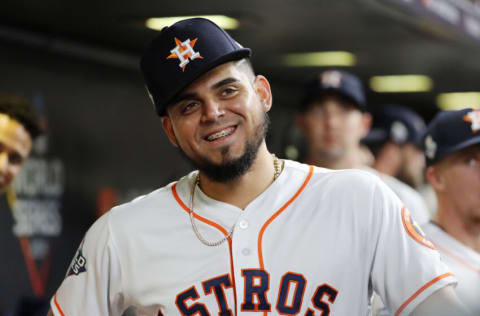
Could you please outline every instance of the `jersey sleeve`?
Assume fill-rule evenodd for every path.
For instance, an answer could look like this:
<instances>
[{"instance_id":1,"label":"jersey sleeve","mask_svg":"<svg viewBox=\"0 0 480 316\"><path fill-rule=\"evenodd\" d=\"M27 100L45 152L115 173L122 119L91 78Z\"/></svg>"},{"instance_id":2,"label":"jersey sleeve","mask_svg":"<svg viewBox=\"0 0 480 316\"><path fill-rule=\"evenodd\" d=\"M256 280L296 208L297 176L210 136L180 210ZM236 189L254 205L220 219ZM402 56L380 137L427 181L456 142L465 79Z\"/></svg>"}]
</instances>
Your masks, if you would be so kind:
<instances>
[{"instance_id":1,"label":"jersey sleeve","mask_svg":"<svg viewBox=\"0 0 480 316\"><path fill-rule=\"evenodd\" d=\"M384 184L380 182L375 187L372 201L373 221L371 230L375 246L371 277L372 286L375 291L382 299L387 309L394 315L408 315L424 300L436 291L450 284L456 284L456 279L445 264L441 261L439 253L425 235L408 210L394 193Z\"/></svg>"},{"instance_id":2,"label":"jersey sleeve","mask_svg":"<svg viewBox=\"0 0 480 316\"><path fill-rule=\"evenodd\" d=\"M74 257L64 280L51 300L51 308L55 316L79 316L88 315L92 316L121 315L123 300L121 281L121 269L120 264L116 255L116 249L113 240L109 222L110 211L96 221L88 231L80 245Z\"/></svg>"}]
</instances>

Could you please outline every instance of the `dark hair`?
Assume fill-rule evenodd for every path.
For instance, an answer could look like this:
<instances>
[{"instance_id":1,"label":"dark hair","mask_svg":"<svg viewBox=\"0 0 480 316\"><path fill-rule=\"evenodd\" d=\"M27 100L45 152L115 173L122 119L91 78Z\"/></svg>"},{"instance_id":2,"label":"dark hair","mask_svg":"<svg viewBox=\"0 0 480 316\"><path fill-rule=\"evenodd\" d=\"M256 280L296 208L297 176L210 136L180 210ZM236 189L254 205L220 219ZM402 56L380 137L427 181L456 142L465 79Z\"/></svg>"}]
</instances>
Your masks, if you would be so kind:
<instances>
[{"instance_id":1,"label":"dark hair","mask_svg":"<svg viewBox=\"0 0 480 316\"><path fill-rule=\"evenodd\" d=\"M39 116L27 98L15 95L10 94L0 93L0 113L5 114L21 123L33 139L42 133L40 126Z\"/></svg>"},{"instance_id":2,"label":"dark hair","mask_svg":"<svg viewBox=\"0 0 480 316\"><path fill-rule=\"evenodd\" d=\"M245 57L236 61L235 60L235 64L245 70L249 76L255 77L255 72L251 61L249 57Z\"/></svg>"}]
</instances>

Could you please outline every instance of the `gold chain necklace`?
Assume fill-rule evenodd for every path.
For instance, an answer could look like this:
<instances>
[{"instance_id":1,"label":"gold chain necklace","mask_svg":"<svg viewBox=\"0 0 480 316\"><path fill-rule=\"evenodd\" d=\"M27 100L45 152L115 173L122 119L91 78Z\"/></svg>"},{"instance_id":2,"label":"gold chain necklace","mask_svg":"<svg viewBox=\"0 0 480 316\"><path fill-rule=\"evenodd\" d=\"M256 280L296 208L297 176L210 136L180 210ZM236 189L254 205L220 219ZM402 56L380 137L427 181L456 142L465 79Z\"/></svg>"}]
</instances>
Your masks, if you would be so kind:
<instances>
[{"instance_id":1,"label":"gold chain necklace","mask_svg":"<svg viewBox=\"0 0 480 316\"><path fill-rule=\"evenodd\" d=\"M194 194L196 186L200 183L199 173L198 173L192 187L191 194L191 199L189 215L190 219L191 225L195 234L200 241L204 244L208 246L217 246L221 244L225 241L232 236L235 224L233 225L227 235L221 239L215 242L211 242L205 239L200 233L195 223L194 216L194 210L193 206L194 202ZM274 168L274 177L273 182L277 179L280 174L282 170L281 163L280 159L273 154L272 153Z\"/></svg>"}]
</instances>

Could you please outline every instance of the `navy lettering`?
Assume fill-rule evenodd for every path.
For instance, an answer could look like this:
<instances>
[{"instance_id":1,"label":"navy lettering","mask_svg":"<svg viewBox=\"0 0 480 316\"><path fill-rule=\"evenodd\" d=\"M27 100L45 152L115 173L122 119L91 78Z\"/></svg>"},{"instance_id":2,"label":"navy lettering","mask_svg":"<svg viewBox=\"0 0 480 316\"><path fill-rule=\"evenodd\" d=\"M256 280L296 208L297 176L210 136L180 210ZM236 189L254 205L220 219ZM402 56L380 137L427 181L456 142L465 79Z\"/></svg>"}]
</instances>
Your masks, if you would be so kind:
<instances>
[{"instance_id":1,"label":"navy lettering","mask_svg":"<svg viewBox=\"0 0 480 316\"><path fill-rule=\"evenodd\" d=\"M329 285L324 283L323 285L319 286L316 291L313 298L312 297L312 302L315 308L321 311L321 316L330 316L330 308L329 304L323 301L323 296L326 295L328 302L333 304L336 298L338 291ZM314 312L309 308L305 316L313 316Z\"/></svg>"},{"instance_id":2,"label":"navy lettering","mask_svg":"<svg viewBox=\"0 0 480 316\"><path fill-rule=\"evenodd\" d=\"M202 283L204 291L206 295L212 293L212 288L218 303L220 312L217 314L220 316L232 316L233 314L231 309L229 309L227 303L224 291L224 289L233 287L232 285L228 274L218 277L214 278L210 280L205 281Z\"/></svg>"},{"instance_id":3,"label":"navy lettering","mask_svg":"<svg viewBox=\"0 0 480 316\"><path fill-rule=\"evenodd\" d=\"M192 287L181 293L177 295L176 302L177 307L182 315L192 315L197 314L203 316L210 316L210 315L205 305L200 303L196 303L189 307L185 304L188 299L197 300L199 296L194 286Z\"/></svg>"},{"instance_id":4,"label":"navy lettering","mask_svg":"<svg viewBox=\"0 0 480 316\"><path fill-rule=\"evenodd\" d=\"M256 311L254 312L264 311L269 312L271 309L271 305L267 302L266 294L269 288L269 276L266 271L257 269L249 269L247 270L242 270L242 276L244 277L245 285L245 290L244 301L241 306L242 311ZM254 303L254 295L257 299L258 302Z\"/></svg>"},{"instance_id":5,"label":"navy lettering","mask_svg":"<svg viewBox=\"0 0 480 316\"><path fill-rule=\"evenodd\" d=\"M295 315L300 311L306 284L306 280L302 275L289 272L283 276L281 282L280 286L279 295L276 308L280 314L285 315ZM294 286L295 291L293 297L293 302L289 305L287 305L288 292L291 286Z\"/></svg>"}]
</instances>

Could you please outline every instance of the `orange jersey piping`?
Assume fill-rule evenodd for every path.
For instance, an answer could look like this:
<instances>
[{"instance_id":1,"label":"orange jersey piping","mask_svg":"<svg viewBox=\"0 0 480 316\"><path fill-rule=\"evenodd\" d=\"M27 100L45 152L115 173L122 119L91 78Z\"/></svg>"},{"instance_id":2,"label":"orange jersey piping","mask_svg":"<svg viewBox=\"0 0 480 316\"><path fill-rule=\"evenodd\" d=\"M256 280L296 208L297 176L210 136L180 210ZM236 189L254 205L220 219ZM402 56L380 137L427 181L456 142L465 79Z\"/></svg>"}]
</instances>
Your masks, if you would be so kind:
<instances>
[{"instance_id":1,"label":"orange jersey piping","mask_svg":"<svg viewBox=\"0 0 480 316\"><path fill-rule=\"evenodd\" d=\"M263 255L262 246L262 241L263 235L268 225L271 223L297 198L306 186L310 180L313 173L313 166L310 166L309 172L304 182L298 190L280 209L276 211L274 215L267 220L262 227L259 234L258 241L258 252L260 268L263 269L264 267Z\"/></svg>"},{"instance_id":2,"label":"orange jersey piping","mask_svg":"<svg viewBox=\"0 0 480 316\"><path fill-rule=\"evenodd\" d=\"M61 316L65 316L65 315L60 306L57 300L57 293L55 293L54 298L54 302L56 307L59 312L60 312Z\"/></svg>"},{"instance_id":3,"label":"orange jersey piping","mask_svg":"<svg viewBox=\"0 0 480 316\"><path fill-rule=\"evenodd\" d=\"M229 248L230 261L230 265L233 285L234 298L235 310L235 315L237 308L237 301L235 281L234 270L232 250L232 241L229 237L227 240ZM227 237L228 233L223 227L218 224L203 217L195 213L193 215L196 219L216 228L222 232ZM172 193L175 199L180 206L189 214L190 210L183 202L180 198L176 189L178 182L173 184L172 189Z\"/></svg>"},{"instance_id":4,"label":"orange jersey piping","mask_svg":"<svg viewBox=\"0 0 480 316\"><path fill-rule=\"evenodd\" d=\"M418 290L409 298L402 304L395 314L395 316L398 316L411 301L412 301L426 289L432 285L440 280L450 276L454 277L455 276L451 273L445 273L445 274L438 276L432 280L427 283Z\"/></svg>"},{"instance_id":5,"label":"orange jersey piping","mask_svg":"<svg viewBox=\"0 0 480 316\"><path fill-rule=\"evenodd\" d=\"M306 186L310 180L313 174L313 166L309 166L309 172L305 180L301 186L295 194L278 210L265 222L260 231L258 239L258 253L260 268L264 269L263 253L262 248L262 243L263 235L268 225L271 223L297 198ZM268 314L267 312L264 312L264 316Z\"/></svg>"},{"instance_id":6,"label":"orange jersey piping","mask_svg":"<svg viewBox=\"0 0 480 316\"><path fill-rule=\"evenodd\" d=\"M449 251L441 247L440 247L436 244L435 243L436 248L441 252L445 253L448 256L457 261L461 264L465 266L467 268L478 274L480 274L480 269L478 269L473 266L461 258L455 255Z\"/></svg>"}]
</instances>

